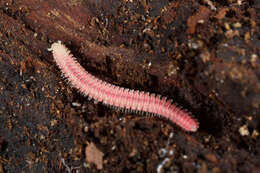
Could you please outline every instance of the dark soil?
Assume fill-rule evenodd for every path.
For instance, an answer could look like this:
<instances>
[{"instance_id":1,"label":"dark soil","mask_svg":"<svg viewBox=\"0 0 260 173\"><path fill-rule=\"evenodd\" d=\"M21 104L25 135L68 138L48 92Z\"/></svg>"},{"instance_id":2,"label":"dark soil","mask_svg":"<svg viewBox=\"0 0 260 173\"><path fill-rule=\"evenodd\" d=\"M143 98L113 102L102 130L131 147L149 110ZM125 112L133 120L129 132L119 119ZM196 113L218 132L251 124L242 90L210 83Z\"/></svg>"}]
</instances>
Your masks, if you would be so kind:
<instances>
[{"instance_id":1,"label":"dark soil","mask_svg":"<svg viewBox=\"0 0 260 173\"><path fill-rule=\"evenodd\" d=\"M240 172L260 173L260 4L260 0L111 0L56 0L0 0L0 173L25 172L126 172L189 173L194 172L205 173ZM189 110L200 123L200 129L195 133L187 133L166 119L155 117L150 118L136 114L123 113L88 100L68 84L53 61L52 54L47 50L56 40L61 40L71 51L82 65L92 74L104 80L119 86L160 94L172 99L184 108ZM89 160L92 156L101 159L101 163Z\"/></svg>"}]
</instances>

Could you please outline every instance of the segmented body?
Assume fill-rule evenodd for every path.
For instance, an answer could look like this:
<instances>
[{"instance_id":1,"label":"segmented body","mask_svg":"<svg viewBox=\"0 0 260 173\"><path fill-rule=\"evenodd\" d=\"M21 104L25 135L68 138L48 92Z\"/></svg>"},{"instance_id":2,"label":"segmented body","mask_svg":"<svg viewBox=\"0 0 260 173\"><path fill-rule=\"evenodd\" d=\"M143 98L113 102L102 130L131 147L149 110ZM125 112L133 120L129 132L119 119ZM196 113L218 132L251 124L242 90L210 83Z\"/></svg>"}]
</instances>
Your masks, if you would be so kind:
<instances>
[{"instance_id":1,"label":"segmented body","mask_svg":"<svg viewBox=\"0 0 260 173\"><path fill-rule=\"evenodd\" d=\"M116 86L108 83L97 78L86 71L75 59L70 53L68 49L60 42L56 42L58 43L53 43L50 49L53 53L54 58L58 66L64 75L68 80L73 87L77 88L80 92L89 97L99 102L126 110L130 110L150 113L153 114L160 115L169 119L181 127L185 130L194 132L198 130L199 124L189 113L173 104L164 97L146 92L139 91Z\"/></svg>"}]
</instances>

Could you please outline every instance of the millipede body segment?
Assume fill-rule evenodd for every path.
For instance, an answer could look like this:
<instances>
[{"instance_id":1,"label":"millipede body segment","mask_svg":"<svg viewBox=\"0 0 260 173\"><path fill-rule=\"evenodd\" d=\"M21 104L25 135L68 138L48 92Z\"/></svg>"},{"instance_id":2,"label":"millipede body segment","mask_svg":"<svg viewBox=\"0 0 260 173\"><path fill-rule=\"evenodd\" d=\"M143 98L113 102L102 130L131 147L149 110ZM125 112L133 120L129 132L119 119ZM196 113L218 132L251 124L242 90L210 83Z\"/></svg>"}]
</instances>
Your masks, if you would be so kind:
<instances>
[{"instance_id":1,"label":"millipede body segment","mask_svg":"<svg viewBox=\"0 0 260 173\"><path fill-rule=\"evenodd\" d=\"M163 116L163 117L167 118L181 127L185 130L193 132L197 131L199 124L196 119L195 119L187 112L178 107L169 100L164 97L146 92L135 90L125 88L113 85L99 79L87 72L75 59L70 53L70 52L59 40L57 43L53 43L50 49L48 49L52 51L54 59L63 74L68 80L71 85L76 88L82 93L87 96L94 99L94 100L110 106L120 108L124 110L128 110L144 112Z\"/></svg>"}]
</instances>

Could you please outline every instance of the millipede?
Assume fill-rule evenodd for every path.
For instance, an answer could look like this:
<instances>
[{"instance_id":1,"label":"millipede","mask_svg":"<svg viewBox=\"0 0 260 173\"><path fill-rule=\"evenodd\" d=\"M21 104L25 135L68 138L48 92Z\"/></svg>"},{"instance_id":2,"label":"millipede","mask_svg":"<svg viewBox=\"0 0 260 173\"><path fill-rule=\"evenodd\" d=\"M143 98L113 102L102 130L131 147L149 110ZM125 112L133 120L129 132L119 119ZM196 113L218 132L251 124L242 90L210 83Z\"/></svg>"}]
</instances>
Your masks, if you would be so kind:
<instances>
[{"instance_id":1,"label":"millipede","mask_svg":"<svg viewBox=\"0 0 260 173\"><path fill-rule=\"evenodd\" d=\"M133 111L151 114L154 115L159 115L166 118L175 123L184 129L185 131L196 132L199 127L198 121L188 112L182 109L175 104L172 103L172 101L160 95L142 91L125 88L114 85L99 79L88 72L79 64L67 48L59 41L52 44L49 50L52 51L54 59L57 65L63 74L67 79L72 86L77 89L86 96L90 98L95 100L95 102L100 102L106 105L128 111Z\"/></svg>"}]
</instances>

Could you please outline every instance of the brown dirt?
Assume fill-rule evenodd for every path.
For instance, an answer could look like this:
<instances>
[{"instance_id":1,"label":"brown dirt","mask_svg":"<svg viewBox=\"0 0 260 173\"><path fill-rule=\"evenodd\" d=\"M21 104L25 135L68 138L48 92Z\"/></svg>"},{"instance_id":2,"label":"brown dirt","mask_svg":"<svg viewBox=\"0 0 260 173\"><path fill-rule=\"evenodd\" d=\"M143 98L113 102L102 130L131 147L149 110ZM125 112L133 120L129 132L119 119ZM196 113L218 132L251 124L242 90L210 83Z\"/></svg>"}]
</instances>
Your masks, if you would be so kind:
<instances>
[{"instance_id":1,"label":"brown dirt","mask_svg":"<svg viewBox=\"0 0 260 173\"><path fill-rule=\"evenodd\" d=\"M166 172L197 172L201 173L240 172L260 173L260 12L260 0L237 0L177 0L173 1L163 0L158 1L144 0L112 0L108 1L92 0L86 1L80 0L58 1L46 0L1 0L0 6L0 172ZM58 40L66 44L84 67L93 74L104 80L120 86L161 94L173 99L180 105L193 113L200 123L200 127L197 133L187 133L163 118L148 118L133 114L119 112L88 100L65 82L53 60L51 53L47 51L51 44ZM88 162L86 149L91 143L99 154L98 163Z\"/></svg>"}]
</instances>

